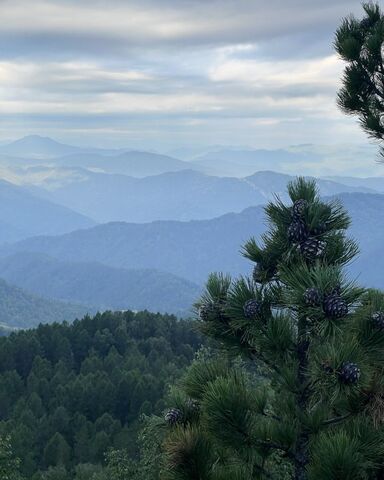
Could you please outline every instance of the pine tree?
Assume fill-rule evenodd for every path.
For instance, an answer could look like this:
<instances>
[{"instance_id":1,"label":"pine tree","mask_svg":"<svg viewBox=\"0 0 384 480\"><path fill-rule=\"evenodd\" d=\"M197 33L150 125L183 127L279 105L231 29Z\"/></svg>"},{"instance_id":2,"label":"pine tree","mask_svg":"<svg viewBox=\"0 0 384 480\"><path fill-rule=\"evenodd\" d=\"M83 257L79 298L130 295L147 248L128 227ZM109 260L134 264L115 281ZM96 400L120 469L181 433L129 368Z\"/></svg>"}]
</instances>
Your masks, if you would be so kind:
<instances>
[{"instance_id":1,"label":"pine tree","mask_svg":"<svg viewBox=\"0 0 384 480\"><path fill-rule=\"evenodd\" d=\"M382 142L384 138L384 68L382 55L384 39L384 15L377 3L363 3L365 17L361 20L351 16L344 20L336 33L335 44L336 51L347 64L344 74L342 87L338 95L338 104L344 112L350 115L357 115L360 123L365 132L373 139ZM381 145L381 154L384 154L384 147Z\"/></svg>"},{"instance_id":2,"label":"pine tree","mask_svg":"<svg viewBox=\"0 0 384 480\"><path fill-rule=\"evenodd\" d=\"M357 253L357 246L345 236L350 220L338 201L325 202L320 199L314 182L299 178L287 187L292 204L284 205L279 199L265 207L270 229L259 244L253 239L245 243L243 254L255 264L251 276L234 281L220 274L210 275L204 294L196 306L199 314L201 330L218 344L225 354L217 359L204 358L192 365L183 381L181 389L176 390L171 410L166 412L164 422L167 433L165 441L167 460L164 477L176 480L225 480L278 479L313 480L379 478L377 473L383 464L384 443L382 423L384 419L384 295L376 291L365 291L347 279L344 269ZM243 357L244 365L236 365L230 358Z\"/></svg>"},{"instance_id":3,"label":"pine tree","mask_svg":"<svg viewBox=\"0 0 384 480\"><path fill-rule=\"evenodd\" d=\"M0 436L0 478L3 480L22 480L19 474L19 469L20 461L13 454L10 438L7 436Z\"/></svg>"}]
</instances>

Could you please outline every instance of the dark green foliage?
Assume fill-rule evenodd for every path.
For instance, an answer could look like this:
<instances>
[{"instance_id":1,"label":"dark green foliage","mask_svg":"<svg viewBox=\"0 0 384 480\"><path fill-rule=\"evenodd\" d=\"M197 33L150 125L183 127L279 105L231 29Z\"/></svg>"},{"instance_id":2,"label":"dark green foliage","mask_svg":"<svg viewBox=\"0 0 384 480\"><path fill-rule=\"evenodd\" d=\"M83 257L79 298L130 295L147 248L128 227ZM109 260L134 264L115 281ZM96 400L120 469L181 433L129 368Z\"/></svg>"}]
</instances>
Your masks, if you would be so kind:
<instances>
[{"instance_id":1,"label":"dark green foliage","mask_svg":"<svg viewBox=\"0 0 384 480\"><path fill-rule=\"evenodd\" d=\"M20 461L14 455L12 450L10 438L7 436L0 436L0 476L1 480L22 480L19 474L19 467Z\"/></svg>"},{"instance_id":2,"label":"dark green foliage","mask_svg":"<svg viewBox=\"0 0 384 480\"><path fill-rule=\"evenodd\" d=\"M337 31L335 39L335 50L347 64L343 78L343 86L339 92L338 97L339 106L345 113L357 116L364 131L372 138L381 142L384 138L384 125L383 121L384 105L384 69L382 53L384 38L384 16L378 4L371 2L363 4L365 16L361 21L352 16L345 19ZM383 153L383 146L380 151Z\"/></svg>"},{"instance_id":3,"label":"dark green foliage","mask_svg":"<svg viewBox=\"0 0 384 480\"><path fill-rule=\"evenodd\" d=\"M171 316L141 312L136 314L129 312L108 312L68 324L41 325L35 330L22 331L0 339L0 435L10 434L15 454L21 458L21 467L28 479L39 470L47 472L40 478L78 478L81 472L90 471L80 465L101 464L108 449L125 449L132 462L137 452L136 438L139 426L139 419L142 414L162 413L164 409L163 397L166 392L168 384L178 378L183 370L190 362L200 344L199 335L193 332L193 321L180 321Z\"/></svg>"}]
</instances>

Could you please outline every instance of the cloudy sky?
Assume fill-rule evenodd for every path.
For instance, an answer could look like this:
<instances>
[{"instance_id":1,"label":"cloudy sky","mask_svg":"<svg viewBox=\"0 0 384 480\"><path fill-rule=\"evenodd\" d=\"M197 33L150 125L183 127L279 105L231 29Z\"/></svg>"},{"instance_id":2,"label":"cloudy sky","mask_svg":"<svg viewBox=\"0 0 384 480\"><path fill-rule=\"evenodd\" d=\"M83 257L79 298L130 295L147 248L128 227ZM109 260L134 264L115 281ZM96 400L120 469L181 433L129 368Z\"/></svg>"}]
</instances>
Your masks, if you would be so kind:
<instances>
[{"instance_id":1,"label":"cloudy sky","mask_svg":"<svg viewBox=\"0 0 384 480\"><path fill-rule=\"evenodd\" d=\"M352 12L361 16L361 1L349 0L42 0L0 0L0 142L27 134L39 134L78 144L96 144L100 146L127 146L165 150L181 146L242 145L268 148L303 143L329 144L367 141L353 119L347 118L334 105L343 65L332 50L333 35L342 17Z\"/></svg>"}]
</instances>

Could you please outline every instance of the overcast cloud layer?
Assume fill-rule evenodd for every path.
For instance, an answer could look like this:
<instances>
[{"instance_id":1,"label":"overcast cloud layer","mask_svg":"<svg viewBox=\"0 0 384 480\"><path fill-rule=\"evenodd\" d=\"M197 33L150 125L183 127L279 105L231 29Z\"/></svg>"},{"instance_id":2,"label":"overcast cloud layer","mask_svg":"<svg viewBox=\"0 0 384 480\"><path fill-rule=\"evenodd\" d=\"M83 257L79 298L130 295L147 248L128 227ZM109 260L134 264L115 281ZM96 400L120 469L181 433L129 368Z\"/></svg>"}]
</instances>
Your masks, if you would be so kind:
<instances>
[{"instance_id":1,"label":"overcast cloud layer","mask_svg":"<svg viewBox=\"0 0 384 480\"><path fill-rule=\"evenodd\" d=\"M137 0L80 1L62 0L38 1L0 0L0 140L11 139L27 134L42 134L79 144L96 144L102 146L126 146L164 150L180 146L223 144L273 147L304 143L328 143L367 142L354 120L347 118L336 109L335 100L343 65L332 50L333 34L341 19L350 13L361 15L360 1L348 0Z\"/></svg>"}]
</instances>

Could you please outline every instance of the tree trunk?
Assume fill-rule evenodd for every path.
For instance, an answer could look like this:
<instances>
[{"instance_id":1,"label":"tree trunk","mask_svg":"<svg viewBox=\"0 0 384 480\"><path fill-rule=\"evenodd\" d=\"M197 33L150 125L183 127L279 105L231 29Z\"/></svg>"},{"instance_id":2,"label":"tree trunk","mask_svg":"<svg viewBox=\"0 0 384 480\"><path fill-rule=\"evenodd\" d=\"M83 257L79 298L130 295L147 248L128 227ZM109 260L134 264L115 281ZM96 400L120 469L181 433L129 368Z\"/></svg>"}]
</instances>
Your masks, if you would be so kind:
<instances>
[{"instance_id":1,"label":"tree trunk","mask_svg":"<svg viewBox=\"0 0 384 480\"><path fill-rule=\"evenodd\" d=\"M302 413L306 411L308 398L309 394L306 383L306 373L308 361L307 355L308 355L309 342L306 337L307 329L307 322L305 317L300 317L298 324L298 343L297 352L299 365L298 366L298 372L297 376L299 388L297 399L297 404L298 412ZM308 433L303 424L300 428L296 446L295 459L295 480L306 480L307 478L308 450Z\"/></svg>"}]
</instances>

